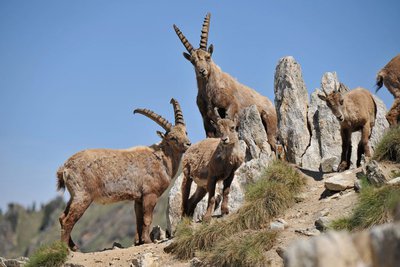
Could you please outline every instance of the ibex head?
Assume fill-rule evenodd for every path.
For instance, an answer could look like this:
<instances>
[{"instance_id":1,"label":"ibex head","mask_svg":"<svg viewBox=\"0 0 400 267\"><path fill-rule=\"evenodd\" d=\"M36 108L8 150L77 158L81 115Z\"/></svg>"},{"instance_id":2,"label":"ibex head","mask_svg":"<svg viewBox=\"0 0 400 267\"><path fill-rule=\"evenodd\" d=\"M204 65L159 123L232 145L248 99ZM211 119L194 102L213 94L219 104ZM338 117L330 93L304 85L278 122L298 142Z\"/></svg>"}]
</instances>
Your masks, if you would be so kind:
<instances>
[{"instance_id":1,"label":"ibex head","mask_svg":"<svg viewBox=\"0 0 400 267\"><path fill-rule=\"evenodd\" d=\"M197 49L193 48L193 47L180 30L175 24L173 26L176 33L185 47L189 53L184 52L183 54L185 58L191 62L194 66L196 71L196 76L204 78L208 78L210 71L210 66L211 58L213 51L213 46L212 44L207 48L210 18L211 14L209 12L205 18L203 24L200 43L200 47Z\"/></svg>"},{"instance_id":2,"label":"ibex head","mask_svg":"<svg viewBox=\"0 0 400 267\"><path fill-rule=\"evenodd\" d=\"M183 153L188 149L191 143L187 135L186 128L181 109L178 101L172 98L170 102L173 105L175 117L175 125L173 125L164 118L163 117L148 109L135 109L133 113L138 113L143 115L151 119L161 126L167 132L163 133L157 130L157 133L163 140L165 142L176 151Z\"/></svg>"},{"instance_id":3,"label":"ibex head","mask_svg":"<svg viewBox=\"0 0 400 267\"><path fill-rule=\"evenodd\" d=\"M215 121L211 120L210 122L216 130L216 137L220 137L222 145L229 146L227 145L232 145L238 142L239 138L237 130L237 115L235 116L233 120L226 118L222 119L219 115L217 108L215 108Z\"/></svg>"},{"instance_id":4,"label":"ibex head","mask_svg":"<svg viewBox=\"0 0 400 267\"><path fill-rule=\"evenodd\" d=\"M344 107L344 93L348 91L348 90L345 85L344 86L341 82L338 89L335 88L335 90L329 94L324 90L323 89L324 95L318 93L318 97L322 100L326 102L327 106L328 106L339 121L342 122L344 119L343 111Z\"/></svg>"}]
</instances>

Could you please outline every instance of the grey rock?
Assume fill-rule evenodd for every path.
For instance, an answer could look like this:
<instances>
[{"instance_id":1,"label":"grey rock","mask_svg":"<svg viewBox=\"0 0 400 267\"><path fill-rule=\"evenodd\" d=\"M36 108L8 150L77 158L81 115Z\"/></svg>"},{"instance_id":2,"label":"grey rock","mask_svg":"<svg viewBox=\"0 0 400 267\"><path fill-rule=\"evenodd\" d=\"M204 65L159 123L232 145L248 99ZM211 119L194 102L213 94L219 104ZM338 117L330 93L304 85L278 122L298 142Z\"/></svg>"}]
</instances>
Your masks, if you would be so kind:
<instances>
[{"instance_id":1,"label":"grey rock","mask_svg":"<svg viewBox=\"0 0 400 267\"><path fill-rule=\"evenodd\" d=\"M244 141L245 145L246 153L246 159L247 161L252 159L261 157L262 153L270 157L272 154L271 148L267 141L267 136L259 113L256 106L253 105L240 112L239 118L239 139Z\"/></svg>"},{"instance_id":2,"label":"grey rock","mask_svg":"<svg viewBox=\"0 0 400 267\"><path fill-rule=\"evenodd\" d=\"M373 95L374 100L377 106L377 113L374 127L373 127L370 139L370 145L373 151L374 150L375 150L377 145L381 139L385 132L389 127L389 124L385 117L387 112L387 109L383 101L375 95Z\"/></svg>"},{"instance_id":3,"label":"grey rock","mask_svg":"<svg viewBox=\"0 0 400 267\"><path fill-rule=\"evenodd\" d=\"M203 263L199 258L195 257L191 259L190 262L190 267L202 267L203 265Z\"/></svg>"},{"instance_id":4,"label":"grey rock","mask_svg":"<svg viewBox=\"0 0 400 267\"><path fill-rule=\"evenodd\" d=\"M316 236L320 235L320 231L315 228L309 228L305 229L296 229L295 232L306 236Z\"/></svg>"},{"instance_id":5,"label":"grey rock","mask_svg":"<svg viewBox=\"0 0 400 267\"><path fill-rule=\"evenodd\" d=\"M160 265L159 261L160 261L158 256L155 256L153 253L149 252L148 253L144 253L139 255L137 258L133 259L132 260L132 265L136 267L159 267Z\"/></svg>"},{"instance_id":6,"label":"grey rock","mask_svg":"<svg viewBox=\"0 0 400 267\"><path fill-rule=\"evenodd\" d=\"M357 179L356 179L354 183L354 188L356 192L360 192L362 188L362 185L361 180Z\"/></svg>"},{"instance_id":7,"label":"grey rock","mask_svg":"<svg viewBox=\"0 0 400 267\"><path fill-rule=\"evenodd\" d=\"M315 227L320 231L326 231L328 229L330 222L330 221L326 216L322 216L316 220L315 223Z\"/></svg>"},{"instance_id":8,"label":"grey rock","mask_svg":"<svg viewBox=\"0 0 400 267\"><path fill-rule=\"evenodd\" d=\"M373 228L370 233L373 261L374 266L390 266L394 267L396 266L400 266L400 223L395 224L388 224Z\"/></svg>"},{"instance_id":9,"label":"grey rock","mask_svg":"<svg viewBox=\"0 0 400 267\"><path fill-rule=\"evenodd\" d=\"M302 157L302 167L309 170L316 171L320 170L321 157L319 140L320 135L319 130L319 120L318 103L322 102L318 97L318 93L322 93L318 88L310 95L310 102L307 115L308 121L308 125L310 129L311 133L310 143L303 156ZM324 172L329 172L329 170Z\"/></svg>"},{"instance_id":10,"label":"grey rock","mask_svg":"<svg viewBox=\"0 0 400 267\"><path fill-rule=\"evenodd\" d=\"M355 170L350 170L343 172L332 176L326 179L324 183L326 189L333 191L342 191L354 187L354 183L356 179L356 175L354 171Z\"/></svg>"},{"instance_id":11,"label":"grey rock","mask_svg":"<svg viewBox=\"0 0 400 267\"><path fill-rule=\"evenodd\" d=\"M310 266L319 267L356 267L359 262L358 252L352 242L351 238L348 234L341 232L327 232L329 233L307 240L301 240L293 242L287 249L284 254L284 267L306 267Z\"/></svg>"},{"instance_id":12,"label":"grey rock","mask_svg":"<svg viewBox=\"0 0 400 267\"><path fill-rule=\"evenodd\" d=\"M22 261L15 259L5 259L4 258L3 263L6 267L20 267L24 266L27 262L28 261Z\"/></svg>"},{"instance_id":13,"label":"grey rock","mask_svg":"<svg viewBox=\"0 0 400 267\"><path fill-rule=\"evenodd\" d=\"M158 224L156 227L155 225L150 233L150 237L153 242L157 241L161 241L165 239L166 239L166 235L165 230L164 232Z\"/></svg>"},{"instance_id":14,"label":"grey rock","mask_svg":"<svg viewBox=\"0 0 400 267\"><path fill-rule=\"evenodd\" d=\"M294 58L289 56L280 59L276 68L274 84L275 100L275 105L277 112L278 120L279 138L286 150L286 157L289 162L301 165L301 158L310 142L310 135L307 124L308 93L303 79L300 65L296 62Z\"/></svg>"},{"instance_id":15,"label":"grey rock","mask_svg":"<svg viewBox=\"0 0 400 267\"><path fill-rule=\"evenodd\" d=\"M387 184L392 185L399 185L400 183L400 177L399 177L392 179L387 182Z\"/></svg>"},{"instance_id":16,"label":"grey rock","mask_svg":"<svg viewBox=\"0 0 400 267\"><path fill-rule=\"evenodd\" d=\"M376 186L380 186L384 184L389 180L388 177L386 177L384 172L377 161L373 160L369 162L368 162L365 167L366 173L365 173L369 182L374 185Z\"/></svg>"},{"instance_id":17,"label":"grey rock","mask_svg":"<svg viewBox=\"0 0 400 267\"><path fill-rule=\"evenodd\" d=\"M273 230L281 231L285 229L285 225L283 223L276 221L272 222L270 224L270 229Z\"/></svg>"}]
</instances>

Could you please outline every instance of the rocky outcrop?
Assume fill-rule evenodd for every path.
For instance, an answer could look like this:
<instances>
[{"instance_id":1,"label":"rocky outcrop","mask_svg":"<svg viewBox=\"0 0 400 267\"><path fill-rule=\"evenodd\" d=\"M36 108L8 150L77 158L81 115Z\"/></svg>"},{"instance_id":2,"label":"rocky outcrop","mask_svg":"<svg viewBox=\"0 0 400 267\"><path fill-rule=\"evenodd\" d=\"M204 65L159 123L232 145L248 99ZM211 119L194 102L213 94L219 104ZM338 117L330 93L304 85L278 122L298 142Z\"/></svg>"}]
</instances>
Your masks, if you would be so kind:
<instances>
[{"instance_id":1,"label":"rocky outcrop","mask_svg":"<svg viewBox=\"0 0 400 267\"><path fill-rule=\"evenodd\" d=\"M236 211L244 202L245 185L255 180L274 157L269 145L266 141L267 137L258 111L255 106L251 106L243 111L239 116L240 125L239 126L239 136L241 140L241 146L246 156L246 162L239 167L235 172L235 176L231 185L228 205L230 213ZM177 224L181 219L181 187L183 176L181 173L176 179L169 193L168 199L167 216L167 233L173 236ZM201 221L203 216L206 213L208 194L198 204L194 212L193 221ZM216 199L221 200L222 183L218 183L216 190ZM191 193L195 192L197 185L192 182ZM221 214L219 205L213 215L217 215Z\"/></svg>"},{"instance_id":2,"label":"rocky outcrop","mask_svg":"<svg viewBox=\"0 0 400 267\"><path fill-rule=\"evenodd\" d=\"M280 59L276 68L274 85L275 99L275 105L277 113L279 134L279 139L285 148L286 152L286 157L289 162L301 165L301 158L306 150L310 142L310 135L307 124L308 93L302 77L301 67L295 60L293 57L285 57Z\"/></svg>"},{"instance_id":3,"label":"rocky outcrop","mask_svg":"<svg viewBox=\"0 0 400 267\"><path fill-rule=\"evenodd\" d=\"M331 172L336 170L340 162L341 147L340 124L332 112L327 106L325 102L318 98L318 94L322 93L322 90L329 93L339 88L340 82L335 72L328 72L323 75L321 82L321 90L317 89L310 95L310 102L308 102L308 94L303 81L299 64L291 57L285 57L279 61L276 69L275 78L275 103L277 111L279 135L280 141L284 144L288 161L296 164L305 169L314 171ZM383 102L375 96L374 97L377 107L377 113L375 125L372 132L370 140L370 144L372 151L389 125L385 117L386 112L386 108ZM361 132L356 132L352 134L352 155L351 160L352 164L351 168L354 168L357 160L357 146L361 138Z\"/></svg>"},{"instance_id":4,"label":"rocky outcrop","mask_svg":"<svg viewBox=\"0 0 400 267\"><path fill-rule=\"evenodd\" d=\"M378 226L366 231L353 234L342 232L330 232L311 239L296 241L289 246L284 253L284 267L303 267L307 266L322 267L356 267L360 266L383 267L381 266L390 267L400 266L400 255L398 252L400 245L400 222Z\"/></svg>"}]
</instances>

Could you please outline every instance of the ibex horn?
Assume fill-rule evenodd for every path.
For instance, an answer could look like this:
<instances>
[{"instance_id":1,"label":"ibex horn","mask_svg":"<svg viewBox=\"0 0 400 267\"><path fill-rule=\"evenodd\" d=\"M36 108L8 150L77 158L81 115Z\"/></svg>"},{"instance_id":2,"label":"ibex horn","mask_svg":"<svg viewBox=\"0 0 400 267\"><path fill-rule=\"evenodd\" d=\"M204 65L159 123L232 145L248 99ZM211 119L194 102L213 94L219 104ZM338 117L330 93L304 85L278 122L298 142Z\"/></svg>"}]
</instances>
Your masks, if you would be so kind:
<instances>
[{"instance_id":1,"label":"ibex horn","mask_svg":"<svg viewBox=\"0 0 400 267\"><path fill-rule=\"evenodd\" d=\"M134 114L138 113L143 115L151 119L163 128L168 132L169 131L172 129L172 124L167 120L161 116L152 111L148 109L141 109L139 108L134 110Z\"/></svg>"},{"instance_id":2,"label":"ibex horn","mask_svg":"<svg viewBox=\"0 0 400 267\"><path fill-rule=\"evenodd\" d=\"M174 24L173 26L175 31L182 43L185 47L189 53L191 53L193 49L193 47L183 34L178 27Z\"/></svg>"},{"instance_id":3,"label":"ibex horn","mask_svg":"<svg viewBox=\"0 0 400 267\"><path fill-rule=\"evenodd\" d=\"M173 105L175 118L175 125L179 124L184 125L186 125L185 124L181 108L178 102L178 101L173 98L172 98L170 102Z\"/></svg>"},{"instance_id":4,"label":"ibex horn","mask_svg":"<svg viewBox=\"0 0 400 267\"><path fill-rule=\"evenodd\" d=\"M202 29L201 33L200 48L200 49L207 50L208 35L209 31L210 19L211 14L209 13L208 12L204 20Z\"/></svg>"}]
</instances>

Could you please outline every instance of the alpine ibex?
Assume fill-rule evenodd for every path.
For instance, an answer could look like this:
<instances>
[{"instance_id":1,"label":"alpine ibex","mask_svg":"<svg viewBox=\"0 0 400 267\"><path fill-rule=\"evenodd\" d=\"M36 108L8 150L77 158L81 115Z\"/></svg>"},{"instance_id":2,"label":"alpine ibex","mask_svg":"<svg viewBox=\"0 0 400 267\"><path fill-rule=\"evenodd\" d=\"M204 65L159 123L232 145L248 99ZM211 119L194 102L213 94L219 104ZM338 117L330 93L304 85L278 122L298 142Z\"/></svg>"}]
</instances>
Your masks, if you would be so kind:
<instances>
[{"instance_id":1,"label":"alpine ibex","mask_svg":"<svg viewBox=\"0 0 400 267\"><path fill-rule=\"evenodd\" d=\"M171 99L175 115L175 125L170 124L167 120L148 109L135 109L134 113L142 114L159 124L167 133L156 132L163 139L160 143L148 147L140 146L127 149L114 150L110 149L94 149L81 151L69 158L57 172L59 190L67 188L71 196L63 213L59 218L61 226L61 240L69 245L70 249L74 251L78 249L72 240L70 234L75 224L92 202L104 204L127 200L135 200L136 228L135 244L150 243L149 230L152 222L153 210L159 197L167 188L178 170L182 155L190 145L181 109L177 100Z\"/></svg>"},{"instance_id":2,"label":"alpine ibex","mask_svg":"<svg viewBox=\"0 0 400 267\"><path fill-rule=\"evenodd\" d=\"M255 104L261 116L271 148L275 151L276 136L277 128L277 119L275 107L267 97L261 95L254 90L238 82L235 78L224 72L215 64L211 58L213 51L213 46L212 44L207 48L210 18L210 13L208 13L203 24L200 43L200 47L196 50L186 38L177 26L173 25L176 33L189 53L183 52L184 57L194 65L198 87L197 104L203 119L203 122L207 137L211 137L215 136L215 127L209 122L216 119L214 115L214 107L218 108L219 113L222 118L226 118L233 119L239 112L245 108Z\"/></svg>"},{"instance_id":3,"label":"alpine ibex","mask_svg":"<svg viewBox=\"0 0 400 267\"><path fill-rule=\"evenodd\" d=\"M376 93L384 85L394 97L394 102L391 108L387 113L386 118L391 126L394 126L398 124L400 120L400 54L395 57L384 67L378 72L376 80L376 87L377 85Z\"/></svg>"},{"instance_id":4,"label":"alpine ibex","mask_svg":"<svg viewBox=\"0 0 400 267\"><path fill-rule=\"evenodd\" d=\"M366 157L371 157L370 149L368 144L375 121L377 110L376 104L371 94L368 90L361 88L357 88L348 92L344 85L340 83L339 90L336 89L328 95L325 90L323 95L319 93L318 97L326 102L327 105L339 121L340 125L340 132L342 140L342 146L341 161L338 168L338 171L343 171L350 168L351 148L351 136L353 132L361 130L361 139L358 145L357 166L359 166L361 161L361 154L365 154Z\"/></svg>"},{"instance_id":5,"label":"alpine ibex","mask_svg":"<svg viewBox=\"0 0 400 267\"><path fill-rule=\"evenodd\" d=\"M192 216L197 205L208 192L208 205L206 213L204 216L204 221L209 221L215 206L215 188L218 181L223 181L223 199L220 212L224 215L229 213L228 204L228 197L230 190L230 186L234 177L234 173L239 166L244 162L244 153L240 148L236 124L237 116L233 121L229 119L222 119L217 117L216 122L210 121L221 137L219 138L207 138L191 146L186 152L183 157L182 164L183 169L182 196L182 216ZM197 185L197 189L189 200L191 185L194 180Z\"/></svg>"}]
</instances>

